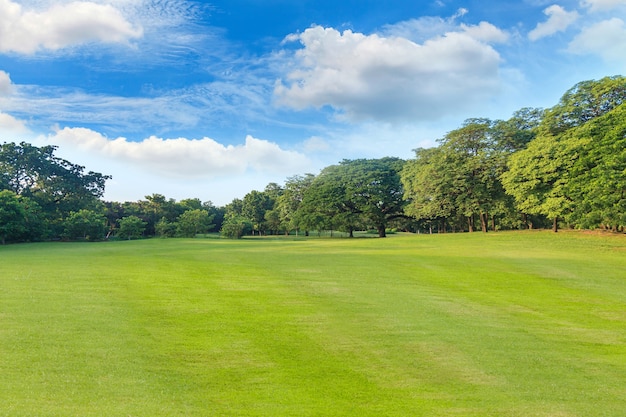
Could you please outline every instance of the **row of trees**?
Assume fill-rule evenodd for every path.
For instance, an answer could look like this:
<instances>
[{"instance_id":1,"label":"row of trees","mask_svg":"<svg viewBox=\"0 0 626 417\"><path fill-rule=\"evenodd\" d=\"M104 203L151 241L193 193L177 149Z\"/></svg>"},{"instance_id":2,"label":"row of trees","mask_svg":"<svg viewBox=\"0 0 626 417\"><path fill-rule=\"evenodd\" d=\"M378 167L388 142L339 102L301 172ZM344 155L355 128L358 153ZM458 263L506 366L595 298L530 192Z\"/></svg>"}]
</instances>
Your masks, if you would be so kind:
<instances>
[{"instance_id":1,"label":"row of trees","mask_svg":"<svg viewBox=\"0 0 626 417\"><path fill-rule=\"evenodd\" d=\"M380 237L384 237L390 224L407 224L411 221L404 211L405 204L400 176L404 162L397 158L345 160L339 164L327 167L317 176L310 174L292 177L287 180L283 188L272 182L263 192L253 191L249 193L241 200L237 199L226 206L223 230L227 236L238 237L246 233L287 233L291 231L307 233L311 230L335 230L347 232L351 237L354 230L376 229Z\"/></svg>"},{"instance_id":2,"label":"row of trees","mask_svg":"<svg viewBox=\"0 0 626 417\"><path fill-rule=\"evenodd\" d=\"M19 144L7 143L0 145L0 243L10 242L67 239L99 240L113 235L122 238L130 238L144 236L194 236L199 233L219 230L223 216L223 209L215 207L209 202L202 203L199 199L189 199L178 202L155 193L141 201L120 203L102 201L105 183L109 176L93 172L84 173L84 167L69 162L54 155L56 147L52 146L37 147L23 142Z\"/></svg>"},{"instance_id":3,"label":"row of trees","mask_svg":"<svg viewBox=\"0 0 626 417\"><path fill-rule=\"evenodd\" d=\"M288 178L283 186L271 182L263 191L252 191L222 208L196 199L177 201L156 193L138 202L105 202L101 200L108 176L92 172L84 173L84 168L54 156L55 146L35 147L26 143L0 145L0 238L1 242L52 239L98 239L113 235L125 238L144 236L188 236L215 231L234 238L249 234L305 233L309 231L336 230L352 234L354 230L374 229L383 238L389 228L446 232L541 227L552 226L556 232L560 224L580 228L602 227L620 231L626 223L626 78L617 75L597 81L581 82L566 92L557 105L547 110L523 108L507 120L471 119L439 140L436 147L416 150L414 159L406 161L395 158L345 160L322 170L318 175L307 174Z\"/></svg>"},{"instance_id":4,"label":"row of trees","mask_svg":"<svg viewBox=\"0 0 626 417\"><path fill-rule=\"evenodd\" d=\"M340 230L351 234L356 229L375 229L382 238L390 226L408 230L467 231L550 227L556 232L561 224L577 228L604 228L621 231L626 223L626 77L617 76L579 83L565 93L557 105L549 109L522 108L507 120L471 119L439 140L436 147L416 150L414 159L405 161L395 158L348 160L326 168L317 176L308 175L289 178L283 187L271 183L264 192L252 191L241 200L236 199L226 207L225 233L234 237L249 233L273 233L303 230Z\"/></svg>"}]
</instances>

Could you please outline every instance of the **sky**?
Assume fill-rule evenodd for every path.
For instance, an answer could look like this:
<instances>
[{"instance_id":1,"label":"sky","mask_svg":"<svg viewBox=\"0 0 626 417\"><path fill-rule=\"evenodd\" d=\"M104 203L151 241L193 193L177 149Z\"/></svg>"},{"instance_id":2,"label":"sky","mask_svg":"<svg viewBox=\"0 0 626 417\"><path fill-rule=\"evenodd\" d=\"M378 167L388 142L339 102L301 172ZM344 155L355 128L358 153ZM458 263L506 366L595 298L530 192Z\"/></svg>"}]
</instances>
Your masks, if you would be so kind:
<instances>
[{"instance_id":1,"label":"sky","mask_svg":"<svg viewBox=\"0 0 626 417\"><path fill-rule=\"evenodd\" d=\"M411 159L416 148L436 146L438 140L470 118L509 119L515 111L525 107L547 108L556 104L563 93L580 81L626 74L626 0L462 0L219 0L208 2L180 0L0 0L0 143L26 141L37 146L58 145L56 155L93 171L113 176L106 184L105 201L136 201L156 193L175 199L196 198L222 206L272 182L282 185L290 177L319 171L344 159L394 157Z\"/></svg>"}]
</instances>

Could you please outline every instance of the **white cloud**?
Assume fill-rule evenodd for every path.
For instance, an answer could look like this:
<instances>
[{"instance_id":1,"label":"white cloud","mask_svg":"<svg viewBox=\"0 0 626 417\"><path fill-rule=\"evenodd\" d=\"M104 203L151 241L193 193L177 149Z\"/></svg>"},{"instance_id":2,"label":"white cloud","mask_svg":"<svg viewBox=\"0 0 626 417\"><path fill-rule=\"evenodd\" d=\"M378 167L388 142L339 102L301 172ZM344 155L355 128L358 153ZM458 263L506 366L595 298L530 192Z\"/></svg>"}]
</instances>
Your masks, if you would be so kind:
<instances>
[{"instance_id":1,"label":"white cloud","mask_svg":"<svg viewBox=\"0 0 626 417\"><path fill-rule=\"evenodd\" d=\"M626 0L583 0L581 3L582 6L587 7L592 11L606 11L614 9L620 6L626 6Z\"/></svg>"},{"instance_id":2,"label":"white cloud","mask_svg":"<svg viewBox=\"0 0 626 417\"><path fill-rule=\"evenodd\" d=\"M502 43L506 42L509 38L508 34L495 26L487 22L482 21L479 25L468 25L462 24L461 27L465 33L474 39L484 42L489 43Z\"/></svg>"},{"instance_id":3,"label":"white cloud","mask_svg":"<svg viewBox=\"0 0 626 417\"><path fill-rule=\"evenodd\" d=\"M13 116L0 112L0 132L10 135L27 133L30 131L26 126L25 122L15 118Z\"/></svg>"},{"instance_id":4,"label":"white cloud","mask_svg":"<svg viewBox=\"0 0 626 417\"><path fill-rule=\"evenodd\" d=\"M545 37L552 35L558 32L563 32L573 23L578 19L579 15L576 11L568 12L559 5L552 5L544 10L544 14L548 16L548 20L537 25L536 28L529 32L528 37L532 42Z\"/></svg>"},{"instance_id":5,"label":"white cloud","mask_svg":"<svg viewBox=\"0 0 626 417\"><path fill-rule=\"evenodd\" d=\"M226 175L242 174L249 170L257 172L290 173L308 165L308 159L302 154L292 151L283 150L277 144L247 135L244 145L225 146L209 138L193 140L183 138L171 139L163 139L152 136L140 142L133 142L121 137L112 140L95 131L84 128L64 128L49 136L48 140L52 143L79 149L86 152L147 169L164 177L187 178L208 178Z\"/></svg>"},{"instance_id":6,"label":"white cloud","mask_svg":"<svg viewBox=\"0 0 626 417\"><path fill-rule=\"evenodd\" d=\"M472 107L475 103L496 93L500 87L498 71L501 60L499 54L482 39L503 41L506 36L493 26L485 23L477 27L464 26L458 31L450 32L419 44L404 38L361 34L347 30L341 33L333 28L313 27L300 34L291 36L286 40L299 40L304 47L296 52L298 67L288 74L285 80L277 81L274 92L278 103L296 109L331 106L349 120L416 121L437 118L455 111Z\"/></svg>"},{"instance_id":7,"label":"white cloud","mask_svg":"<svg viewBox=\"0 0 626 417\"><path fill-rule=\"evenodd\" d=\"M7 96L11 94L13 89L11 80L9 74L1 70L0 71L0 97L5 96Z\"/></svg>"},{"instance_id":8,"label":"white cloud","mask_svg":"<svg viewBox=\"0 0 626 417\"><path fill-rule=\"evenodd\" d=\"M326 140L322 138L317 136L313 136L303 142L303 146L304 150L308 153L325 152L331 149L330 144Z\"/></svg>"},{"instance_id":9,"label":"white cloud","mask_svg":"<svg viewBox=\"0 0 626 417\"><path fill-rule=\"evenodd\" d=\"M624 21L618 18L613 18L608 20L602 21L583 29L572 41L568 47L568 52L576 54L590 54L599 55L609 61L620 61L626 63L626 25Z\"/></svg>"},{"instance_id":10,"label":"white cloud","mask_svg":"<svg viewBox=\"0 0 626 417\"><path fill-rule=\"evenodd\" d=\"M10 0L0 0L0 52L14 52L26 54L32 54L41 49L56 50L71 46L97 41L107 43L123 43L142 35L142 29L133 26L122 14L117 8L106 4L99 4L87 1L76 1L69 3L51 5L48 9L41 11L32 9L24 10L21 5Z\"/></svg>"}]
</instances>

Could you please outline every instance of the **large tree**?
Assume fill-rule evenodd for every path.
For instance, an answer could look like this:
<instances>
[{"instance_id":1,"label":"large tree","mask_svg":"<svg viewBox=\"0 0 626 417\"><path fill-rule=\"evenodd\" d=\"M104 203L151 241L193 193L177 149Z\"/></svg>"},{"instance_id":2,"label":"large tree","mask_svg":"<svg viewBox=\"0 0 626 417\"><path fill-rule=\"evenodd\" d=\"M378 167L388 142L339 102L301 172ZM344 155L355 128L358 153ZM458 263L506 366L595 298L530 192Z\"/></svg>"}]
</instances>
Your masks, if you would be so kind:
<instances>
[{"instance_id":1,"label":"large tree","mask_svg":"<svg viewBox=\"0 0 626 417\"><path fill-rule=\"evenodd\" d=\"M195 209L191 210L188 210L179 216L177 224L177 229L180 236L187 237L193 237L197 234L201 233L205 233L213 226L212 221L212 217L207 210L200 209Z\"/></svg>"},{"instance_id":2,"label":"large tree","mask_svg":"<svg viewBox=\"0 0 626 417\"><path fill-rule=\"evenodd\" d=\"M322 171L307 190L299 210L298 219L309 225L327 226L350 232L356 227L362 224L370 225L378 231L379 237L385 237L387 225L395 218L404 217L404 206L403 191L400 175L404 162L397 158L344 160L338 165L329 166Z\"/></svg>"},{"instance_id":3,"label":"large tree","mask_svg":"<svg viewBox=\"0 0 626 417\"><path fill-rule=\"evenodd\" d=\"M53 233L60 234L63 227L63 219L68 216L70 212L82 209L94 209L97 205L104 192L106 180L112 177L91 171L84 173L84 167L55 156L56 146L49 146L37 147L24 142L18 144L9 142L0 145L0 188L8 189L24 197L32 199L40 206L50 225L56 229Z\"/></svg>"},{"instance_id":4,"label":"large tree","mask_svg":"<svg viewBox=\"0 0 626 417\"><path fill-rule=\"evenodd\" d=\"M104 238L106 231L106 218L102 210L98 211L82 209L75 212L71 212L69 216L64 221L64 238L71 239L100 240Z\"/></svg>"},{"instance_id":5,"label":"large tree","mask_svg":"<svg viewBox=\"0 0 626 417\"><path fill-rule=\"evenodd\" d=\"M3 246L7 240L15 240L21 236L26 230L26 211L17 194L9 190L2 190L0 193L0 242Z\"/></svg>"},{"instance_id":6,"label":"large tree","mask_svg":"<svg viewBox=\"0 0 626 417\"><path fill-rule=\"evenodd\" d=\"M442 169L444 165L444 153L440 147L433 148L420 148L415 150L415 158L406 162L401 174L401 180L404 186L404 198L408 201L404 211L410 216L420 221L426 221L431 227L435 222L440 231L445 232L448 224L456 217L456 206L453 196L448 190L446 174Z\"/></svg>"},{"instance_id":7,"label":"large tree","mask_svg":"<svg viewBox=\"0 0 626 417\"><path fill-rule=\"evenodd\" d=\"M245 217L250 220L256 230L261 234L264 230L265 216L266 212L273 209L274 202L268 193L254 190L244 196L241 209L241 214Z\"/></svg>"},{"instance_id":8,"label":"large tree","mask_svg":"<svg viewBox=\"0 0 626 417\"><path fill-rule=\"evenodd\" d=\"M282 193L278 198L276 204L280 217L282 223L285 224L287 229L295 229L297 234L301 225L297 216L297 211L303 200L305 194L315 178L314 174L306 174L289 177L286 181Z\"/></svg>"},{"instance_id":9,"label":"large tree","mask_svg":"<svg viewBox=\"0 0 626 417\"><path fill-rule=\"evenodd\" d=\"M501 175L507 193L514 197L517 207L523 212L545 215L553 220L553 230L557 232L559 220L564 219L575 225L589 224L589 220L593 219L614 222L620 217L619 213L607 214L620 210L622 197L621 186L624 173L619 169L622 165L623 149L619 149L623 136L624 110L626 94L626 77L609 77L596 81L586 81L579 83L565 93L558 104L546 112L537 132L537 137L529 143L527 148L513 154L509 160L509 171ZM606 190L605 183L615 190L610 194L595 192L600 189ZM612 209L608 210L603 202L610 195ZM586 223L578 220L587 217ZM587 216L593 210L594 215Z\"/></svg>"}]
</instances>

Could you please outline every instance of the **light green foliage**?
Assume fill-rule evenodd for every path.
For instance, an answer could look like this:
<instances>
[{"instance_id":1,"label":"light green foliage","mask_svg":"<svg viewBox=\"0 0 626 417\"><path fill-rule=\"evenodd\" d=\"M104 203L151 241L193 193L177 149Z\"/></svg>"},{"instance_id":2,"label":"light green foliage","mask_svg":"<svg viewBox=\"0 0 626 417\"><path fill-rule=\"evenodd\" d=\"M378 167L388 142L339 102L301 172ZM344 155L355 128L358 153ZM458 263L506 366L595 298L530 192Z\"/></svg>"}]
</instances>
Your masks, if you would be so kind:
<instances>
[{"instance_id":1,"label":"light green foliage","mask_svg":"<svg viewBox=\"0 0 626 417\"><path fill-rule=\"evenodd\" d=\"M157 223L155 227L155 232L157 236L162 237L174 237L176 234L177 224L170 222L163 216Z\"/></svg>"},{"instance_id":2,"label":"light green foliage","mask_svg":"<svg viewBox=\"0 0 626 417\"><path fill-rule=\"evenodd\" d=\"M212 226L211 222L212 218L206 210L200 209L191 209L193 210L188 210L179 216L177 223L177 231L180 236L187 237L193 237L197 234L206 233Z\"/></svg>"},{"instance_id":3,"label":"light green foliage","mask_svg":"<svg viewBox=\"0 0 626 417\"><path fill-rule=\"evenodd\" d=\"M572 132L583 145L569 175L568 191L574 203L569 221L581 227L587 228L602 225L616 230L618 226L626 225L626 103L576 129Z\"/></svg>"},{"instance_id":4,"label":"light green foliage","mask_svg":"<svg viewBox=\"0 0 626 417\"><path fill-rule=\"evenodd\" d=\"M315 177L313 174L306 174L303 176L294 176L290 177L286 180L283 192L278 198L276 204L282 223L287 225L287 229L295 229L297 233L301 225L300 220L297 215L298 210L308 189L311 185Z\"/></svg>"},{"instance_id":5,"label":"light green foliage","mask_svg":"<svg viewBox=\"0 0 626 417\"><path fill-rule=\"evenodd\" d=\"M260 233L264 232L265 213L273 208L274 202L268 193L253 190L244 196L241 209L241 214L253 224L256 231Z\"/></svg>"},{"instance_id":6,"label":"light green foliage","mask_svg":"<svg viewBox=\"0 0 626 417\"><path fill-rule=\"evenodd\" d=\"M242 237L246 234L252 232L253 226L251 222L246 218L240 215L233 215L226 217L220 232L224 237L238 239Z\"/></svg>"},{"instance_id":7,"label":"light green foliage","mask_svg":"<svg viewBox=\"0 0 626 417\"><path fill-rule=\"evenodd\" d=\"M137 238L141 237L144 232L146 228L147 223L138 217L133 215L121 218L119 222L119 229L116 236L130 240L133 238Z\"/></svg>"},{"instance_id":8,"label":"light green foliage","mask_svg":"<svg viewBox=\"0 0 626 417\"><path fill-rule=\"evenodd\" d=\"M493 122L487 119L467 119L462 127L450 132L440 140L440 146L432 149L416 149L416 158L407 164L402 174L402 179L405 189L405 198L409 200L406 210L408 214L415 216L418 220L441 221L445 230L447 223L460 223L458 218L463 218L467 223L467 230L473 231L475 216L479 218L482 231L487 231L489 216L494 224L496 216L501 218L510 215L510 203L504 193L499 176L505 169L507 156L517 147L524 146L524 141L528 139L528 135L523 135L519 129L525 129L523 122L528 115L524 113L506 122Z\"/></svg>"},{"instance_id":9,"label":"light green foliage","mask_svg":"<svg viewBox=\"0 0 626 417\"><path fill-rule=\"evenodd\" d=\"M453 416L493 417L625 416L624 377L626 373L626 290L623 236L574 233L508 232L495 234L453 234L434 236L394 235L386 239L300 239L286 238L230 240L155 239L126 242L13 245L0 247L0 368L2 372L1 416L186 416L356 416L360 417Z\"/></svg>"},{"instance_id":10,"label":"light green foliage","mask_svg":"<svg viewBox=\"0 0 626 417\"><path fill-rule=\"evenodd\" d=\"M407 162L401 174L401 179L404 185L405 192L404 197L408 202L405 210L407 214L418 219L445 219L451 217L456 209L445 184L444 173L441 169L443 154L441 148L415 149L415 158Z\"/></svg>"},{"instance_id":11,"label":"light green foliage","mask_svg":"<svg viewBox=\"0 0 626 417\"><path fill-rule=\"evenodd\" d=\"M68 239L100 240L104 238L106 230L106 219L102 212L83 209L76 212L72 212L64 222L64 237Z\"/></svg>"},{"instance_id":12,"label":"light green foliage","mask_svg":"<svg viewBox=\"0 0 626 417\"><path fill-rule=\"evenodd\" d=\"M553 229L557 231L558 219L565 219L569 224L581 227L592 227L602 224L608 224L615 228L625 224L624 211L625 166L624 143L626 103L626 77L614 77L580 83L565 94L558 105L548 111L539 128L537 138L530 142L527 148L512 155L508 163L509 171L501 176L507 193L514 197L518 208L525 213L541 214L554 219Z\"/></svg>"}]
</instances>

